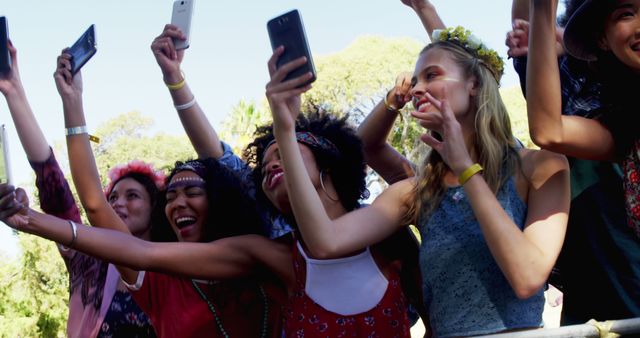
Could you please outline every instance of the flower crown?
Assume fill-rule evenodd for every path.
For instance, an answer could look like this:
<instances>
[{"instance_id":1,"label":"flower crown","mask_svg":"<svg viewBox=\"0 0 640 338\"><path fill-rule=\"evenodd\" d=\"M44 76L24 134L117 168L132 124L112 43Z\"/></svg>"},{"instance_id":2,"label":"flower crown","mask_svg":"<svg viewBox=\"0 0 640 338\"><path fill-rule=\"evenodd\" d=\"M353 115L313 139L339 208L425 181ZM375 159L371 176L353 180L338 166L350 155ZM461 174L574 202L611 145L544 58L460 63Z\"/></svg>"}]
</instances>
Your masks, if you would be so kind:
<instances>
[{"instance_id":1,"label":"flower crown","mask_svg":"<svg viewBox=\"0 0 640 338\"><path fill-rule=\"evenodd\" d=\"M158 189L162 190L164 187L166 176L162 171L154 169L152 165L139 160L133 160L128 163L114 167L108 173L109 182L105 189L105 195L109 195L113 188L116 182L126 175L132 173L138 173L149 177L155 184Z\"/></svg>"},{"instance_id":2,"label":"flower crown","mask_svg":"<svg viewBox=\"0 0 640 338\"><path fill-rule=\"evenodd\" d=\"M485 66L491 71L498 84L504 72L504 62L495 50L489 48L478 38L469 31L460 26L443 29L438 29L433 31L432 36L432 41L442 41L451 42L461 46L475 56L483 61Z\"/></svg>"}]
</instances>

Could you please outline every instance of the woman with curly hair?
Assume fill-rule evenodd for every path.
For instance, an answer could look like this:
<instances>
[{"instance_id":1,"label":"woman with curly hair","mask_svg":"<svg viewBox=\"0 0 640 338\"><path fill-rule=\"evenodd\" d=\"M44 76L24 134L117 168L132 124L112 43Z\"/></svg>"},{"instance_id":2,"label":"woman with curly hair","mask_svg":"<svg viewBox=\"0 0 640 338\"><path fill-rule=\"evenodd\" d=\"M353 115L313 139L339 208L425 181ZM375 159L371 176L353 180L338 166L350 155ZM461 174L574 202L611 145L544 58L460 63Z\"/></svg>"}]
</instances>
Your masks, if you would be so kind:
<instances>
[{"instance_id":1,"label":"woman with curly hair","mask_svg":"<svg viewBox=\"0 0 640 338\"><path fill-rule=\"evenodd\" d=\"M286 74L307 62L302 58L276 69L276 60L284 49L278 48L269 63L271 81L267 86L267 93L273 116L276 143L264 151L262 163L265 195L277 202L285 190L309 256L326 258L339 257L357 252L377 243L407 224L417 224L421 232L420 267L422 272L424 304L429 312L431 334L437 337L468 336L542 326L543 287L559 253L565 233L569 203L568 164L563 156L541 150L518 149L511 131L509 119L498 90L503 61L463 28L434 31L433 40L419 55L411 83L411 96L416 111L412 114L429 131L420 138L433 149L419 168L420 174L393 184L368 207L352 211L335 204L337 185L329 175L320 175L315 159L309 155L309 150L298 142L295 122L300 114L300 95L311 88L306 83L312 74L285 81ZM344 150L338 145L333 145L337 154ZM346 160L345 156L338 155L338 161Z\"/></svg>"}]
</instances>

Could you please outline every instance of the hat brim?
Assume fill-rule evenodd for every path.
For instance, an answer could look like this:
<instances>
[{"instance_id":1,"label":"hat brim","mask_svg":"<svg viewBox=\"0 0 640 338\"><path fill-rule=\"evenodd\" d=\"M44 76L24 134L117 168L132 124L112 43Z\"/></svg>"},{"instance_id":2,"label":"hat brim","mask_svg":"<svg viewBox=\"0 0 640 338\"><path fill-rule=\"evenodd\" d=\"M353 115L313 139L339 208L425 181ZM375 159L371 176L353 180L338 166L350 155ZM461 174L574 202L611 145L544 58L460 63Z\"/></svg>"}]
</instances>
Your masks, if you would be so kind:
<instances>
[{"instance_id":1,"label":"hat brim","mask_svg":"<svg viewBox=\"0 0 640 338\"><path fill-rule=\"evenodd\" d=\"M598 44L598 35L597 29L601 28L600 22L602 21L602 12L605 6L603 6L604 1L590 0L586 0L573 14L566 24L563 39L565 49L567 53L579 59L587 61L596 61L600 50Z\"/></svg>"}]
</instances>

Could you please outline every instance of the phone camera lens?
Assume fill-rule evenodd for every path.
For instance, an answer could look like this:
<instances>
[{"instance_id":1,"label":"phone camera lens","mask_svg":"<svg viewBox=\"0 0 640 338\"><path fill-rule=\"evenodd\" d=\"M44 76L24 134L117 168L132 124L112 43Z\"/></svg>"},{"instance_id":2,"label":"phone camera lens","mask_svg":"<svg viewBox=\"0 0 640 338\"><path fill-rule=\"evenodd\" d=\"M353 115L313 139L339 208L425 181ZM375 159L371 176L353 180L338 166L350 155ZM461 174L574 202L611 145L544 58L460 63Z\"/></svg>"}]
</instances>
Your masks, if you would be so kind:
<instances>
[{"instance_id":1,"label":"phone camera lens","mask_svg":"<svg viewBox=\"0 0 640 338\"><path fill-rule=\"evenodd\" d=\"M181 1L181 5L184 5L184 1Z\"/></svg>"}]
</instances>

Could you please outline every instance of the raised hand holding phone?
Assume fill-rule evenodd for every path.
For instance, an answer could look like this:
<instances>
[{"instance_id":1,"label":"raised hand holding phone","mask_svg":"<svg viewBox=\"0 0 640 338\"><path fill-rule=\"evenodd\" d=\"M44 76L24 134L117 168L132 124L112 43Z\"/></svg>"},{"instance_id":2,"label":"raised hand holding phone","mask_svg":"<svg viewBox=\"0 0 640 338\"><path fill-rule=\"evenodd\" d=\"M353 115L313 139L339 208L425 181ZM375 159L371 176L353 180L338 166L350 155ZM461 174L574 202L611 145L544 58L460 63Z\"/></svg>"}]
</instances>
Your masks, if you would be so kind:
<instances>
[{"instance_id":1,"label":"raised hand holding phone","mask_svg":"<svg viewBox=\"0 0 640 338\"><path fill-rule=\"evenodd\" d=\"M312 88L309 82L314 75L310 72L305 73L293 79L287 80L288 75L293 71L302 67L308 60L304 57L300 57L277 68L277 64L284 51L284 47L277 47L268 62L269 73L271 78L266 87L266 94L272 113L274 124L274 128L284 127L285 128L291 128L295 125L295 121L300 113L301 105L301 94Z\"/></svg>"},{"instance_id":2,"label":"raised hand holding phone","mask_svg":"<svg viewBox=\"0 0 640 338\"><path fill-rule=\"evenodd\" d=\"M177 26L181 30L184 35L185 39L174 39L175 50L180 50L188 48L190 45L190 32L194 3L195 0L175 0L173 4L173 9L172 13L171 24Z\"/></svg>"},{"instance_id":3,"label":"raised hand holding phone","mask_svg":"<svg viewBox=\"0 0 640 338\"><path fill-rule=\"evenodd\" d=\"M288 73L284 80L296 78L308 73L312 73L312 77L302 85L310 84L316 80L316 73L301 17L298 10L293 10L270 20L267 24L267 29L269 34L272 50L275 52L278 47L284 47L284 50L279 57L276 64L276 68L279 68L285 64L302 57L306 57L306 63Z\"/></svg>"},{"instance_id":4,"label":"raised hand holding phone","mask_svg":"<svg viewBox=\"0 0 640 338\"><path fill-rule=\"evenodd\" d=\"M176 50L173 41L181 39L185 36L176 25L167 24L160 35L154 39L151 45L151 50L163 74L165 83L179 83L183 78L180 69L184 54L184 50Z\"/></svg>"}]
</instances>

